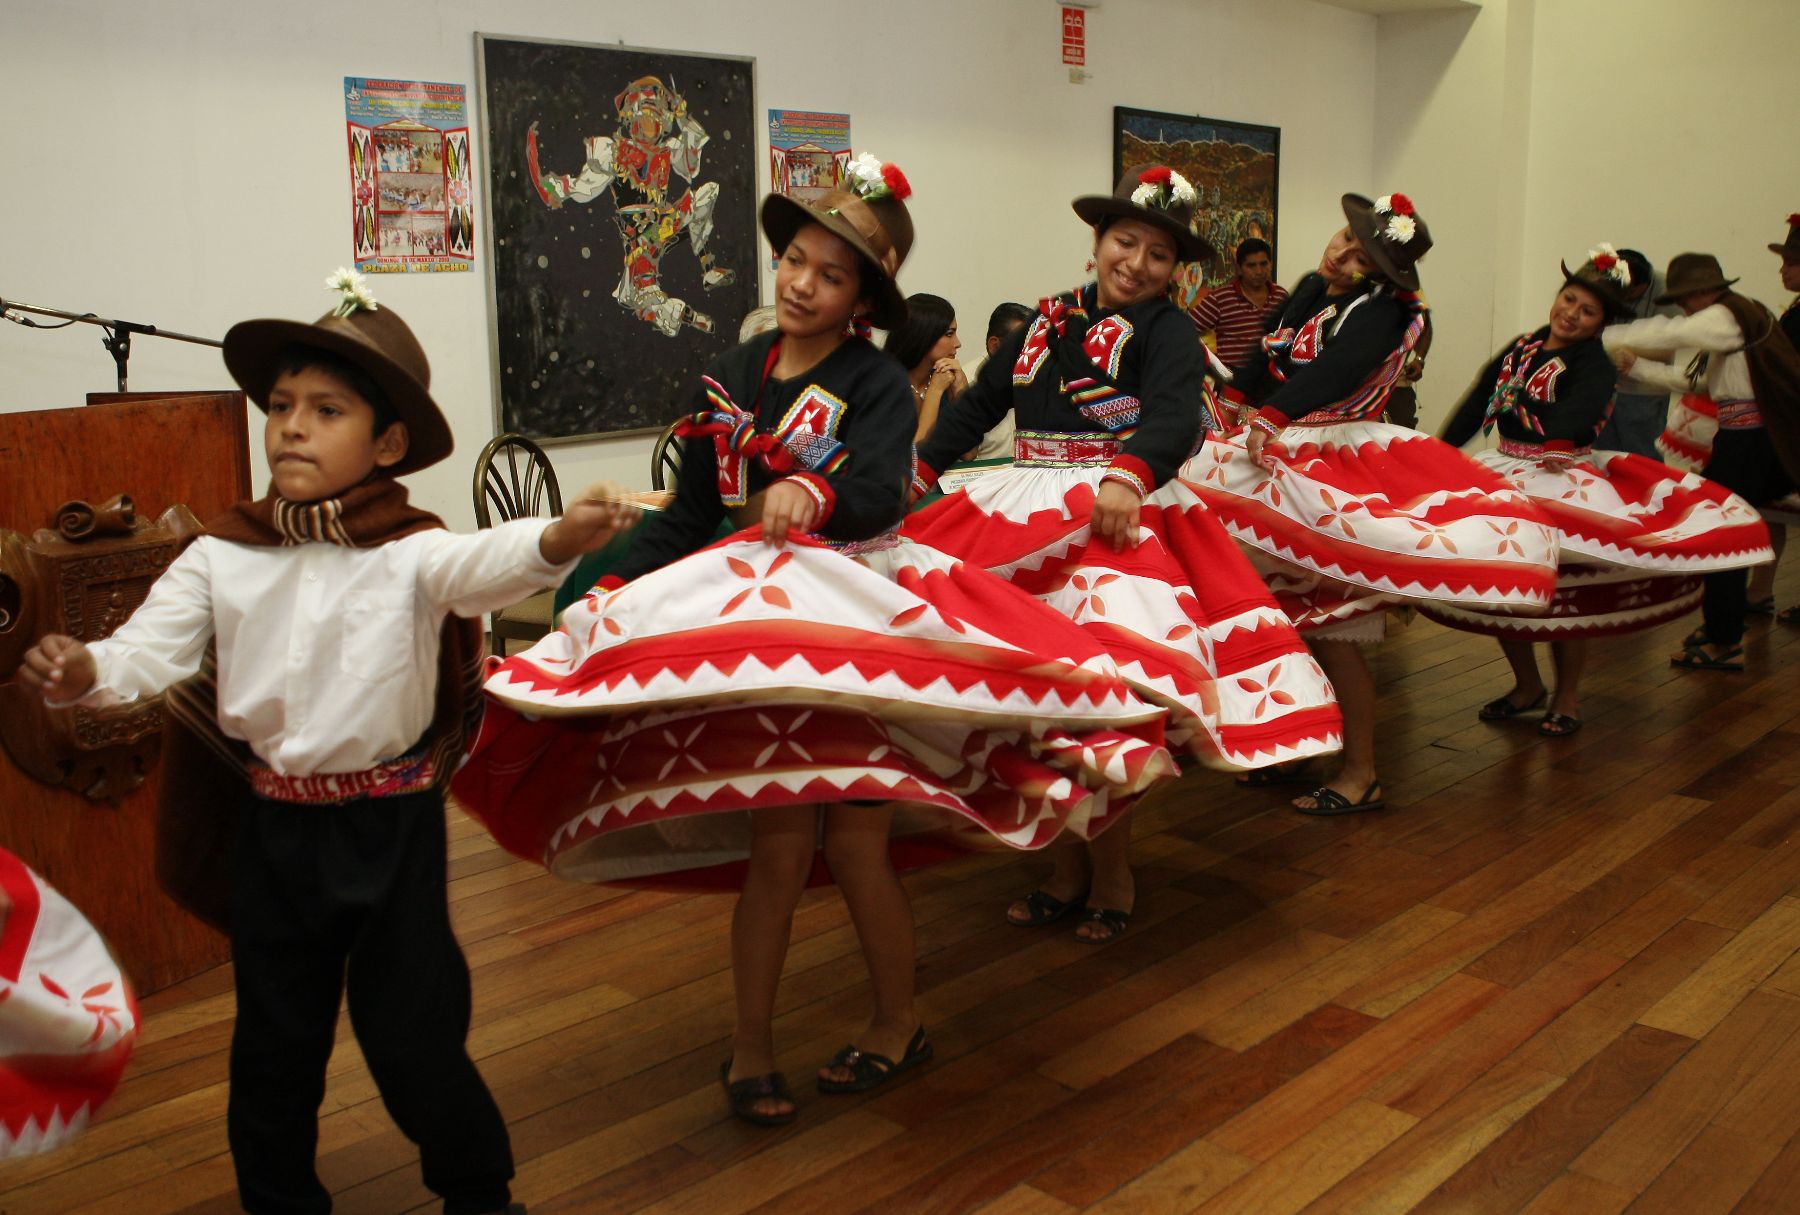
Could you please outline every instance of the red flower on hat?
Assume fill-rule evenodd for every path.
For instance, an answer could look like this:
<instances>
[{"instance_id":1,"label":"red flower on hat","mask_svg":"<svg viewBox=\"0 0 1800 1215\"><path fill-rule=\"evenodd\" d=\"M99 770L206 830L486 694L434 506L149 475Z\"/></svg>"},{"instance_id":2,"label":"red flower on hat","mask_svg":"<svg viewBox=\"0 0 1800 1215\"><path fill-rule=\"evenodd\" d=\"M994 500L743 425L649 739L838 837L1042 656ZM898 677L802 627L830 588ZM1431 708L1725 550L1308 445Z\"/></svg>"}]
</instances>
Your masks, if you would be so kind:
<instances>
[{"instance_id":1,"label":"red flower on hat","mask_svg":"<svg viewBox=\"0 0 1800 1215\"><path fill-rule=\"evenodd\" d=\"M1786 222L1791 226L1800 226L1800 211L1789 215Z\"/></svg>"},{"instance_id":2,"label":"red flower on hat","mask_svg":"<svg viewBox=\"0 0 1800 1215\"><path fill-rule=\"evenodd\" d=\"M1149 184L1154 186L1165 187L1171 183L1172 171L1168 166L1157 165L1149 168L1140 174L1139 181L1144 184Z\"/></svg>"},{"instance_id":3,"label":"red flower on hat","mask_svg":"<svg viewBox=\"0 0 1800 1215\"><path fill-rule=\"evenodd\" d=\"M891 163L883 163L881 167L882 177L889 190L897 200L903 201L911 195L910 184L899 167Z\"/></svg>"},{"instance_id":4,"label":"red flower on hat","mask_svg":"<svg viewBox=\"0 0 1800 1215\"><path fill-rule=\"evenodd\" d=\"M1619 259L1611 253L1599 253L1593 259L1593 264L1596 270L1604 273L1617 264Z\"/></svg>"},{"instance_id":5,"label":"red flower on hat","mask_svg":"<svg viewBox=\"0 0 1800 1215\"><path fill-rule=\"evenodd\" d=\"M1391 210L1394 214L1408 216L1415 214L1414 205L1407 195L1400 193L1394 193L1389 196Z\"/></svg>"}]
</instances>

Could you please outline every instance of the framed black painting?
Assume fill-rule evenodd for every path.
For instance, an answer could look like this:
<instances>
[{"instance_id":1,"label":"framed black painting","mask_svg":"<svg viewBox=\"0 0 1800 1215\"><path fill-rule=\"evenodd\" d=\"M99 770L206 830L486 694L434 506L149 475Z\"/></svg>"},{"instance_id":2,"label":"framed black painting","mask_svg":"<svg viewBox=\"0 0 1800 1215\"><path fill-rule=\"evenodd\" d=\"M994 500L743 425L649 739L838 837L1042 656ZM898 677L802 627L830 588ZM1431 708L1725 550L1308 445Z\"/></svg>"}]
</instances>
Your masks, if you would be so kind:
<instances>
[{"instance_id":1,"label":"framed black painting","mask_svg":"<svg viewBox=\"0 0 1800 1215\"><path fill-rule=\"evenodd\" d=\"M490 226L490 305L497 427L550 443L657 430L681 414L707 362L734 342L740 321L758 302L754 63L751 59L477 34L477 62Z\"/></svg>"}]
</instances>

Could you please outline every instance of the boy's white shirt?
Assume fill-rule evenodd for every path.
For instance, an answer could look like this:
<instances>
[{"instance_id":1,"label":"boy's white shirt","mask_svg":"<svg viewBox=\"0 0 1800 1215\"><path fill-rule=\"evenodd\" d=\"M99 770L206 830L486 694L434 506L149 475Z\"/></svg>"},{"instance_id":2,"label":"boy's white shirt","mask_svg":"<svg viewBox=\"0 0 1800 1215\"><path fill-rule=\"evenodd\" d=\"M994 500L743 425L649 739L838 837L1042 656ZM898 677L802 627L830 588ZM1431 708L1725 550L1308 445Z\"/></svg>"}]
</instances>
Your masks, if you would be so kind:
<instances>
[{"instance_id":1,"label":"boy's white shirt","mask_svg":"<svg viewBox=\"0 0 1800 1215\"><path fill-rule=\"evenodd\" d=\"M218 718L225 735L243 740L274 771L295 776L359 771L404 753L423 735L434 715L441 628L446 615L477 616L502 609L542 588L557 585L575 563L552 566L542 558L539 541L548 519L520 519L470 535L436 529L363 550L316 542L297 546L248 546L202 536L159 577L146 601L110 639L90 644L99 673L89 704L151 696L197 672L209 639L218 642Z\"/></svg>"},{"instance_id":2,"label":"boy's white shirt","mask_svg":"<svg viewBox=\"0 0 1800 1215\"><path fill-rule=\"evenodd\" d=\"M1654 316L1604 329L1603 344L1608 351L1619 349L1666 351L1684 349L1710 352L1705 383L1698 387L1716 401L1752 400L1753 394L1747 358L1742 352L1745 338L1729 307L1717 302L1689 316ZM1666 364L1640 359L1625 376L1628 382L1678 393L1692 391L1685 378L1686 361Z\"/></svg>"}]
</instances>

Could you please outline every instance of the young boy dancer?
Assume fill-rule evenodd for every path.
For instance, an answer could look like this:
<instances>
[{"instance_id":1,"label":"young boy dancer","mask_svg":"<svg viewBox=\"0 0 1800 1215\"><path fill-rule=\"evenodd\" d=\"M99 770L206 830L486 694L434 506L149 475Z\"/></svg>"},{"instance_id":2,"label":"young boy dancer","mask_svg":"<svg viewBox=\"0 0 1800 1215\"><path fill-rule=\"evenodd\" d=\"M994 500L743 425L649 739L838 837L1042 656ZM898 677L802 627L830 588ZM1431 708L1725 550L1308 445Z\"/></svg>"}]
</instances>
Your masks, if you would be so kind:
<instances>
[{"instance_id":1,"label":"young boy dancer","mask_svg":"<svg viewBox=\"0 0 1800 1215\"><path fill-rule=\"evenodd\" d=\"M91 644L49 635L26 656L22 678L53 704L150 696L199 671L211 645L216 658L216 733L244 776L232 855L229 926L239 1002L230 1058L228 1131L243 1208L254 1213L328 1213L332 1200L314 1170L318 1116L340 999L346 989L353 1028L390 1115L420 1150L425 1183L443 1198L446 1215L524 1210L510 1201L511 1151L503 1118L465 1049L471 1005L468 967L448 921L443 783L456 761L464 717L454 696L439 700L439 681L452 691L478 649L480 616L558 582L578 555L600 547L636 514L598 486L556 520L521 519L475 535L451 535L435 516L410 506L397 477L445 459L454 445L446 419L429 394L429 362L408 327L347 273L331 280L342 301L316 324L262 319L237 324L225 339L226 366L267 417L264 439L273 482L268 496L232 507L167 569L140 610L109 639Z\"/></svg>"}]
</instances>

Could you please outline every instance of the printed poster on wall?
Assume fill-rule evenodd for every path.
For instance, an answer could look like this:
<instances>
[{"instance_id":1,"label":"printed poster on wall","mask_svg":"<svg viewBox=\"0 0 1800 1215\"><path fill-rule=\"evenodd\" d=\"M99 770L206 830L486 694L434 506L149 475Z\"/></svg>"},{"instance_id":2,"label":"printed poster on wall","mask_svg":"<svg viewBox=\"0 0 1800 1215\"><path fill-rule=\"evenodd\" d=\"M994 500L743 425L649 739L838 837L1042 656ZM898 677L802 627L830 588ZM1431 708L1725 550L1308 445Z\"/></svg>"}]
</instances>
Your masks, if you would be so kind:
<instances>
[{"instance_id":1,"label":"printed poster on wall","mask_svg":"<svg viewBox=\"0 0 1800 1215\"><path fill-rule=\"evenodd\" d=\"M814 111L769 109L770 190L804 201L815 201L842 183L851 156L850 115Z\"/></svg>"},{"instance_id":2,"label":"printed poster on wall","mask_svg":"<svg viewBox=\"0 0 1800 1215\"><path fill-rule=\"evenodd\" d=\"M357 270L366 273L469 272L474 258L474 221L466 86L461 84L345 77L345 97L353 215L353 254Z\"/></svg>"}]
</instances>

